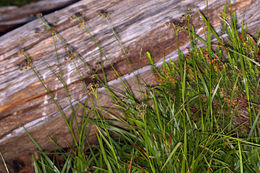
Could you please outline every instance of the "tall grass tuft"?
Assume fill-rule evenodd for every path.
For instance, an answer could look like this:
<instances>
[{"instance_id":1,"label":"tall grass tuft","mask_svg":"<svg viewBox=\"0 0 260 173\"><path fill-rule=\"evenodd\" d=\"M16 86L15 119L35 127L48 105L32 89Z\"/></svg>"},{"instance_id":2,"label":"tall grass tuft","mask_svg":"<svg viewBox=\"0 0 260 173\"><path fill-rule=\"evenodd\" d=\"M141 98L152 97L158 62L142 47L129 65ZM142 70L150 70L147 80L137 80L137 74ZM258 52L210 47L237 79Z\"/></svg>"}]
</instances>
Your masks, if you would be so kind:
<instances>
[{"instance_id":1,"label":"tall grass tuft","mask_svg":"<svg viewBox=\"0 0 260 173\"><path fill-rule=\"evenodd\" d=\"M97 77L110 94L117 106L117 113L113 113L107 108L101 107L97 96L97 89L92 86L85 86L86 89L90 89L95 99L90 98L91 108L82 103L78 104L83 108L83 116L81 124L76 125L76 131L72 124L66 117L40 77L36 69L30 64L34 72L50 95L70 129L74 143L71 152L64 151L57 143L58 150L50 156L46 154L28 132L28 134L39 150L39 160L34 159L35 172L141 172L164 173L175 172L188 173L207 172L250 172L254 173L260 171L259 116L259 42L247 33L247 26L242 23L240 32L237 26L236 14L231 11L229 20L226 13L227 3L220 19L223 19L222 32L228 35L226 39L221 38L210 24L207 16L199 12L207 28L206 40L197 36L191 24L184 29L190 37L190 46L186 55L179 50L179 57L177 62L172 61L164 62L161 70L156 68L151 54L147 51L147 57L154 71L154 75L158 85L154 86L145 85L145 92L142 92L142 101L137 99L121 78L126 93L118 93L109 88L104 74L103 80ZM88 129L95 126L97 130L98 147L88 143ZM74 16L82 25L98 47L101 55L108 59L87 28L84 22L78 17ZM63 159L62 165L53 159L55 155L60 155ZM67 91L65 82L62 77L62 70L60 69L59 79ZM55 38L61 39L56 32L52 30L55 45ZM71 121L77 124L75 110ZM66 93L73 111L75 107L71 104L69 93ZM116 74L120 78L113 65L109 62ZM109 115L113 119L106 119L104 115ZM116 37L122 49L124 49L117 36ZM79 55L73 54L79 58L87 65ZM25 53L26 58L30 63L30 59ZM177 38L179 30L175 30ZM59 63L58 53L56 59ZM202 42L204 46L198 46Z\"/></svg>"}]
</instances>

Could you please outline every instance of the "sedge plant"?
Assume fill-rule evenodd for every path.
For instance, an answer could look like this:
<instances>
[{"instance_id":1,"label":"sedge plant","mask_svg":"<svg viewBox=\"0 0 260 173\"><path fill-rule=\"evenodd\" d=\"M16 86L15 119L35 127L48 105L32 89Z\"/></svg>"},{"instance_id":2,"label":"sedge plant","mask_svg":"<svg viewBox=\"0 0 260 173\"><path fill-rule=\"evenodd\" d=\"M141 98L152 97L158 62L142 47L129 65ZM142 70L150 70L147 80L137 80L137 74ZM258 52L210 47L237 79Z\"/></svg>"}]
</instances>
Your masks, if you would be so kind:
<instances>
[{"instance_id":1,"label":"sedge plant","mask_svg":"<svg viewBox=\"0 0 260 173\"><path fill-rule=\"evenodd\" d=\"M209 22L207 14L199 13L205 25L205 39L198 36L191 24L184 28L174 29L177 39L179 29L185 30L190 38L190 46L187 55L178 50L178 61L164 61L161 69L157 68L152 56L149 52L145 53L154 71L154 77L157 82L156 86L145 85L141 100L136 99L132 91L122 79L92 35L82 18L73 15L73 19L78 20L91 37L99 49L101 57L105 57L124 86L124 92L118 92L108 86L104 69L102 79L97 75L96 77L111 95L117 108L116 112L109 108L103 108L98 99L97 85L83 86L95 97L89 97L85 103L79 103L76 107L72 104L66 84L64 80L55 40L60 38L73 58L78 58L87 66L82 57L72 51L69 46L56 31L52 28L41 18L46 27L51 30L58 63L59 74L54 73L63 85L72 110L72 115L69 120L45 84L31 62L29 57L24 53L30 66L58 108L72 134L73 140L72 150L66 151L57 144L57 151L50 153L45 153L30 134L26 131L39 150L39 159L34 159L35 172L133 172L150 172L154 173L163 172L167 173L172 172L190 173L205 172L250 172L254 173L260 171L259 88L259 41L248 34L246 24L241 23L241 31L237 25L236 14L230 10L230 20L226 12L227 3L221 17L223 22L222 32L227 35L226 39L221 38ZM89 128L95 127L98 145L92 145L88 143ZM78 107L83 108L81 122L76 121ZM56 155L63 158L62 163L55 160ZM117 36L116 38L123 51L124 49ZM81 78L81 74L78 69L76 63L74 65ZM239 117L246 117L242 122ZM107 120L107 114L112 118ZM92 106L86 105L88 101Z\"/></svg>"}]
</instances>

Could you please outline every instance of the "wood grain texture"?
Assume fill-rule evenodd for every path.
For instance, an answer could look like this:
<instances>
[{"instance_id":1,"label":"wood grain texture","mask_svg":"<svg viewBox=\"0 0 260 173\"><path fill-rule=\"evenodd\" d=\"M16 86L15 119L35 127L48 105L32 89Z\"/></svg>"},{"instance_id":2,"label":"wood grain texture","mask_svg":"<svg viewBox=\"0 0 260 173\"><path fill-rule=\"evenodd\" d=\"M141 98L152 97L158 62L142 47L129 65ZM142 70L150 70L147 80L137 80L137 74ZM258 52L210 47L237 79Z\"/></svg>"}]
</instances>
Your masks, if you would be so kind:
<instances>
[{"instance_id":1,"label":"wood grain texture","mask_svg":"<svg viewBox=\"0 0 260 173\"><path fill-rule=\"evenodd\" d=\"M82 0L70 6L43 17L50 23L55 25L58 33L84 60L88 64L100 74L100 52L86 31L81 27L77 21L71 21L68 17L83 11L86 25L111 62L135 92L137 88L132 71L118 43L113 35L111 27L115 30L132 64L133 69L138 76L148 83L154 82L151 69L144 54L149 50L160 67L162 57L171 58L177 58L176 39L171 29L163 24L172 20L178 20L188 8L205 10L206 5L204 0L160 0L156 1L146 0L101 0L97 1L89 0ZM19 65L25 63L25 58L17 54L22 48L31 58L34 66L69 118L70 112L69 103L62 85L53 74L50 69L57 71L58 66L51 33L44 31L44 24L38 19L0 37L0 150L8 161L15 157L33 152L36 148L26 135L20 125L25 125L33 136L44 149L52 150L56 147L47 137L53 137L63 146L69 145L71 139L64 122L54 104L31 69L19 71ZM62 42L56 39L58 52L64 76L72 101L74 105L87 98L87 93L82 87L82 82L89 83L92 73L82 62L79 58L73 58L84 80L81 80L72 61L65 60L69 56L63 47ZM255 34L260 28L259 14L255 13L260 5L259 0L239 0L233 1L233 10L237 12L239 24L243 16L251 34ZM219 17L224 7L224 0L210 0L209 5L209 18L219 32L221 23ZM118 89L122 87L109 64L103 57L104 66L110 86ZM112 101L103 87L99 89L99 99L102 105L108 107L112 105ZM192 23L195 27L199 35L203 35L202 20L196 12L192 14ZM180 37L180 44L183 50L188 44L188 36L182 31ZM99 15L100 9L112 14L109 18L109 22Z\"/></svg>"},{"instance_id":2,"label":"wood grain texture","mask_svg":"<svg viewBox=\"0 0 260 173\"><path fill-rule=\"evenodd\" d=\"M42 1L32 3L19 7L15 6L3 7L0 8L0 34L3 33L7 32L9 30L22 25L36 19L36 14L39 13L43 13L45 14L65 7L69 5L78 1L79 0L54 0L56 1L50 0L40 0Z\"/></svg>"}]
</instances>

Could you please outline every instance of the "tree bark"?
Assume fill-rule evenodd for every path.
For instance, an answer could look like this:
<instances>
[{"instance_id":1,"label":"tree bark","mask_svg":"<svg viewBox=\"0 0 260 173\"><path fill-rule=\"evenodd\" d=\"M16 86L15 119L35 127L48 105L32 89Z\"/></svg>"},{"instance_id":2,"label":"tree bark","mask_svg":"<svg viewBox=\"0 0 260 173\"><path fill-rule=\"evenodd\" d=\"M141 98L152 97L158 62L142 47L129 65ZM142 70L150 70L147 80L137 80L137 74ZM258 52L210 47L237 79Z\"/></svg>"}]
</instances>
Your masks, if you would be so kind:
<instances>
[{"instance_id":1,"label":"tree bark","mask_svg":"<svg viewBox=\"0 0 260 173\"><path fill-rule=\"evenodd\" d=\"M54 26L57 32L89 66L102 76L100 53L97 47L89 35L77 20L70 20L71 16L76 14L80 18L84 18L86 26L118 72L134 91L138 91L133 72L148 84L154 83L152 71L145 55L145 51L150 51L159 67L164 56L168 59L177 59L177 41L172 29L164 24L172 20L182 25L181 17L190 7L193 11L192 16L192 23L196 30L198 35L204 36L202 20L196 11L199 9L205 12L206 5L204 0L183 1L179 0L162 0L158 1L144 0L101 0L97 1L83 0L70 6L43 17L48 23ZM55 138L60 145L67 148L71 143L71 137L64 121L59 113L57 108L34 73L31 69L21 71L18 69L26 64L25 57L18 55L20 50L24 49L31 59L34 67L66 114L67 118L71 115L68 99L64 88L52 71L58 72L58 65L52 34L44 29L45 25L38 19L0 37L0 150L6 160L11 160L19 156L34 152L36 148L26 134L22 126L28 129L30 133L45 150L54 150L55 146L48 137ZM80 59L76 57L72 60L64 48L64 43L55 37L59 59L63 74L73 105L76 106L78 102L83 102L89 95L83 87L83 83L87 85L94 80L90 78L93 74ZM243 19L248 25L249 33L254 34L259 31L260 25L258 9L260 2L256 0L237 0L232 3L232 10L237 12L238 24ZM209 5L209 19L216 30L220 32L221 21L219 17L224 7L225 0L210 0ZM120 90L122 86L120 81L116 76L107 60L103 56L102 59L110 87ZM99 100L102 106L108 107L112 105L112 101L105 89L101 87L97 89ZM189 44L188 35L184 32L180 32L180 45L183 52ZM112 31L112 27L120 40L126 52L125 56ZM73 63L75 63L82 77L80 77ZM94 137L95 132L94 127L91 133ZM130 59L131 67L128 62L126 56ZM102 15L108 15L107 21ZM96 138L92 137L92 141Z\"/></svg>"},{"instance_id":2,"label":"tree bark","mask_svg":"<svg viewBox=\"0 0 260 173\"><path fill-rule=\"evenodd\" d=\"M79 0L54 0L56 1L50 0L43 0L38 2L37 2L26 5L19 7L15 6L3 7L0 8L0 35L4 34L5 33L10 30L36 19L36 14L38 13L42 13L46 14L65 7L69 5L78 1Z\"/></svg>"}]
</instances>

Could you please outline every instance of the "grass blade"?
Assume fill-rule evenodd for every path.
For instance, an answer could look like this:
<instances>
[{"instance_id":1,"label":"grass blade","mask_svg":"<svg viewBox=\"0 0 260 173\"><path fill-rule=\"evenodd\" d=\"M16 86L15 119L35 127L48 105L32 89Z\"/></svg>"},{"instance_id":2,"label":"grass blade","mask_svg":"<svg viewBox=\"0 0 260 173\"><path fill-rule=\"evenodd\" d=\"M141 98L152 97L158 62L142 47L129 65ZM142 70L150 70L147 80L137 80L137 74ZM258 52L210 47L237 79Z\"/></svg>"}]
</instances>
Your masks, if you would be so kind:
<instances>
[{"instance_id":1,"label":"grass blade","mask_svg":"<svg viewBox=\"0 0 260 173\"><path fill-rule=\"evenodd\" d=\"M7 165L1 152L0 151L0 155L2 160L4 164L4 166L6 170L7 173L9 173L9 171Z\"/></svg>"},{"instance_id":2,"label":"grass blade","mask_svg":"<svg viewBox=\"0 0 260 173\"><path fill-rule=\"evenodd\" d=\"M180 141L174 148L170 154L168 158L162 167L161 170L161 172L170 160L171 159L172 159L173 154L176 152L180 145L181 147L182 143Z\"/></svg>"}]
</instances>

